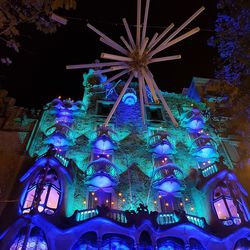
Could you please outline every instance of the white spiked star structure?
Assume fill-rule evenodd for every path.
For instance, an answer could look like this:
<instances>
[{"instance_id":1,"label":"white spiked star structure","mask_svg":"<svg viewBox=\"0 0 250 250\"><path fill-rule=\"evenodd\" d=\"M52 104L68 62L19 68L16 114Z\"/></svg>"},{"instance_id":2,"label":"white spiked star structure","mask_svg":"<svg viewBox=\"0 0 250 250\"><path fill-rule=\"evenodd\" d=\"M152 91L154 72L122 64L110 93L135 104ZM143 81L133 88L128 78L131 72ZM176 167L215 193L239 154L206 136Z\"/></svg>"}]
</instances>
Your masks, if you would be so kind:
<instances>
[{"instance_id":1,"label":"white spiked star structure","mask_svg":"<svg viewBox=\"0 0 250 250\"><path fill-rule=\"evenodd\" d=\"M158 87L148 66L153 63L180 59L182 55L176 55L161 57L153 57L158 53L183 40L196 33L200 30L199 27L193 29L176 38L177 34L179 33L202 12L206 8L202 7L198 10L188 19L170 35L166 39L166 35L174 27L173 23L166 27L161 34L155 33L151 40L146 36L148 15L150 0L146 0L143 24L141 26L141 0L137 0L136 40L134 40L128 24L125 18L122 19L127 35L127 41L122 35L120 38L124 45L123 47L90 24L87 24L88 27L100 36L100 41L118 51L121 55L105 53L101 53L101 58L111 60L110 62L74 65L68 65L66 69L99 68L108 67L98 71L100 73L104 73L116 71L120 71L102 84L108 83L116 79L128 74L129 76L121 92L104 123L106 127L131 82L134 77L138 79L140 101L143 123L145 122L145 113L144 105L149 103L146 92L146 85L147 85L152 95L154 102L159 103L159 99L176 128L178 124L161 92Z\"/></svg>"}]
</instances>

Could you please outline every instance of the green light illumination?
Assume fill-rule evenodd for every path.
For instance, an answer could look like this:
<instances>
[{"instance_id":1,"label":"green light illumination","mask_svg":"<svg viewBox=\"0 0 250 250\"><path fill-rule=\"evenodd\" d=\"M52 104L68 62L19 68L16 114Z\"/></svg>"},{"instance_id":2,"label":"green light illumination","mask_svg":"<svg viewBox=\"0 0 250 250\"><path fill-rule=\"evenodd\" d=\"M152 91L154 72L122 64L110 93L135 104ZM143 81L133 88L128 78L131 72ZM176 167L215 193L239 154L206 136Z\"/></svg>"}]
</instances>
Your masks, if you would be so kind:
<instances>
[{"instance_id":1,"label":"green light illumination","mask_svg":"<svg viewBox=\"0 0 250 250\"><path fill-rule=\"evenodd\" d=\"M112 195L112 209L123 210L136 210L140 203L147 205L149 211L153 211L157 210L161 213L160 203L154 204L158 192L152 187L154 173L155 169L153 156L150 150L150 139L155 132L164 131L168 133L168 140L172 148L172 156L168 158L181 169L183 175L178 177L181 184L181 198L183 202L183 207L187 214L194 216L203 217L210 221L210 208L208 195L196 188L194 183L189 195L190 202L185 202L186 193L182 191L189 186L188 182L191 169L198 171L198 163L195 157L190 154L190 147L193 146L194 141L190 135L188 129L184 127L174 127L168 116L164 112L162 121L156 122L146 121L147 126L143 127L140 123L133 123L135 109L139 109L139 105L128 106L121 102L109 125L114 132L110 134L111 138L117 143L117 148L111 153L112 157L112 163L116 165L118 169L118 181L113 188ZM97 101L101 100L105 100L104 87L101 92L100 87L97 83L95 87L87 82L94 71L89 70L88 74L84 74L84 83L85 89L83 101L88 110L70 110L66 108L62 114L71 115L70 124L69 123L70 130L66 134L68 140L72 141L72 145L67 145L59 151L57 157L63 166L67 167L70 161L75 163L75 178L74 183L67 187L67 193L65 202L65 211L67 216L71 216L76 210L80 211L88 209L92 209L89 204L89 187L90 183L87 179L90 169L86 172L87 168L93 156L93 142L97 137L97 127L104 122L105 115L97 115ZM45 108L41 119L38 125L31 142L29 152L31 156L40 155L44 154L48 149L48 145L44 144L47 129L54 126L56 122L64 122L63 116L58 120L58 108L48 104ZM205 110L205 105L201 103L197 103L183 95L171 93L163 92L163 95L177 120L182 119L181 112L186 112L192 109L194 105L201 110ZM214 168L205 170L202 173L204 177L208 177L215 172ZM120 114L124 117L131 116L130 122L126 124L126 118L123 123L117 122L120 118ZM213 132L209 126L205 122L204 130L208 132L212 136L214 136ZM118 195L119 191L123 194L122 199ZM116 92L119 85L114 84ZM204 207L204 200L207 200L207 205ZM142 119L137 116L137 120Z\"/></svg>"}]
</instances>

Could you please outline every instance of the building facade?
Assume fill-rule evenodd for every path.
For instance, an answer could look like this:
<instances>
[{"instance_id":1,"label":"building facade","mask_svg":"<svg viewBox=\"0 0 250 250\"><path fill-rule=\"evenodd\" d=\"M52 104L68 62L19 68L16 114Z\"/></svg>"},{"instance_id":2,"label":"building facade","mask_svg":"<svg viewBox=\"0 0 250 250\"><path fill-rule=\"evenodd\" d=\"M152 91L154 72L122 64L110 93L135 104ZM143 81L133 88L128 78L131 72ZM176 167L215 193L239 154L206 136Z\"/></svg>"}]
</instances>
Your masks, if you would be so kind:
<instances>
[{"instance_id":1,"label":"building facade","mask_svg":"<svg viewBox=\"0 0 250 250\"><path fill-rule=\"evenodd\" d=\"M10 225L1 235L1 249L58 249L62 250L95 249L183 249L202 250L250 249L249 213L247 192L238 180L235 171L237 164L232 158L232 152L224 145L223 137L212 125L208 112L209 105L200 98L201 94L194 91L193 82L186 93L178 94L162 92L180 126L175 127L161 106L153 103L150 91L146 92L149 102L145 107L145 125L142 121L137 84L133 83L126 91L108 126L103 125L105 119L108 115L121 90L122 81L110 83L104 86L100 83L106 80L105 76L90 70L84 77L84 96L82 101L57 98L46 105L29 138L26 150L32 161L20 179L20 195L15 217Z\"/></svg>"}]
</instances>

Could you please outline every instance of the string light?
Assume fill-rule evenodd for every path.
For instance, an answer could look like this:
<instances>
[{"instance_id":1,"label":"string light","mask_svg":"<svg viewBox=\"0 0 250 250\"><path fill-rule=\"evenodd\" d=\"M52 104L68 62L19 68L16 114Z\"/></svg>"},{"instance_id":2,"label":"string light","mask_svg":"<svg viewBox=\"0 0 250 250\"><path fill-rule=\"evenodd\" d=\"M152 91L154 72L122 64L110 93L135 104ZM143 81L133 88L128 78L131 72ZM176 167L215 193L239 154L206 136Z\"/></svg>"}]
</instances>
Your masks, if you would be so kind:
<instances>
[{"instance_id":1,"label":"string light","mask_svg":"<svg viewBox=\"0 0 250 250\"><path fill-rule=\"evenodd\" d=\"M120 196L121 198L122 194L121 191L120 193L119 191L118 196Z\"/></svg>"},{"instance_id":2,"label":"string light","mask_svg":"<svg viewBox=\"0 0 250 250\"><path fill-rule=\"evenodd\" d=\"M124 202L127 200L124 198L121 200Z\"/></svg>"},{"instance_id":3,"label":"string light","mask_svg":"<svg viewBox=\"0 0 250 250\"><path fill-rule=\"evenodd\" d=\"M162 198L162 195L159 195L158 197L159 199Z\"/></svg>"},{"instance_id":4,"label":"string light","mask_svg":"<svg viewBox=\"0 0 250 250\"><path fill-rule=\"evenodd\" d=\"M92 194L93 197L95 193L94 192L90 193Z\"/></svg>"},{"instance_id":5,"label":"string light","mask_svg":"<svg viewBox=\"0 0 250 250\"><path fill-rule=\"evenodd\" d=\"M157 202L158 201L154 200L154 204L157 204Z\"/></svg>"}]
</instances>

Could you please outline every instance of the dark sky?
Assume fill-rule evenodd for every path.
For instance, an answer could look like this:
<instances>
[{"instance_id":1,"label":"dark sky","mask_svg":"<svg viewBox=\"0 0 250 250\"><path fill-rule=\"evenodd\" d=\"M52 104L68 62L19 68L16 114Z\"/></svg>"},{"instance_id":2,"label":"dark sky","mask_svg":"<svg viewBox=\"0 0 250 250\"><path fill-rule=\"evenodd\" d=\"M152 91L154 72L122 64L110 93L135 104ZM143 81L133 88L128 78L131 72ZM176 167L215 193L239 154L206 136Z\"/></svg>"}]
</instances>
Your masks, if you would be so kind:
<instances>
[{"instance_id":1,"label":"dark sky","mask_svg":"<svg viewBox=\"0 0 250 250\"><path fill-rule=\"evenodd\" d=\"M126 17L130 25L134 25L136 21L136 0L109 0L105 1L95 0L84 1L80 0L76 11L64 12L65 16L69 17L67 26L63 26L54 35L45 35L37 31L29 25L23 26L21 39L22 47L19 54L13 58L13 63L10 67L1 66L1 84L9 91L9 96L16 97L18 105L40 108L46 103L60 95L66 98L70 97L75 100L82 99L83 90L82 83L82 75L85 70L75 70L67 71L64 66L71 64L91 63L100 56L101 52L115 53L99 41L99 36L86 27L87 20L97 28L116 41L120 42L119 35L126 35L121 19ZM200 32L163 52L158 56L181 54L183 59L176 61L159 63L155 63L151 69L160 88L172 92L181 92L183 87L188 87L193 76L213 78L215 50L207 46L207 40L213 33L214 22L216 15L216 9L215 0L193 0L189 1L179 0L172 1L160 0L151 0L148 24L148 34L151 38L155 32L159 33L173 21L176 28L201 7L205 6L206 10L187 27L186 31L197 26L201 28Z\"/></svg>"}]
</instances>

